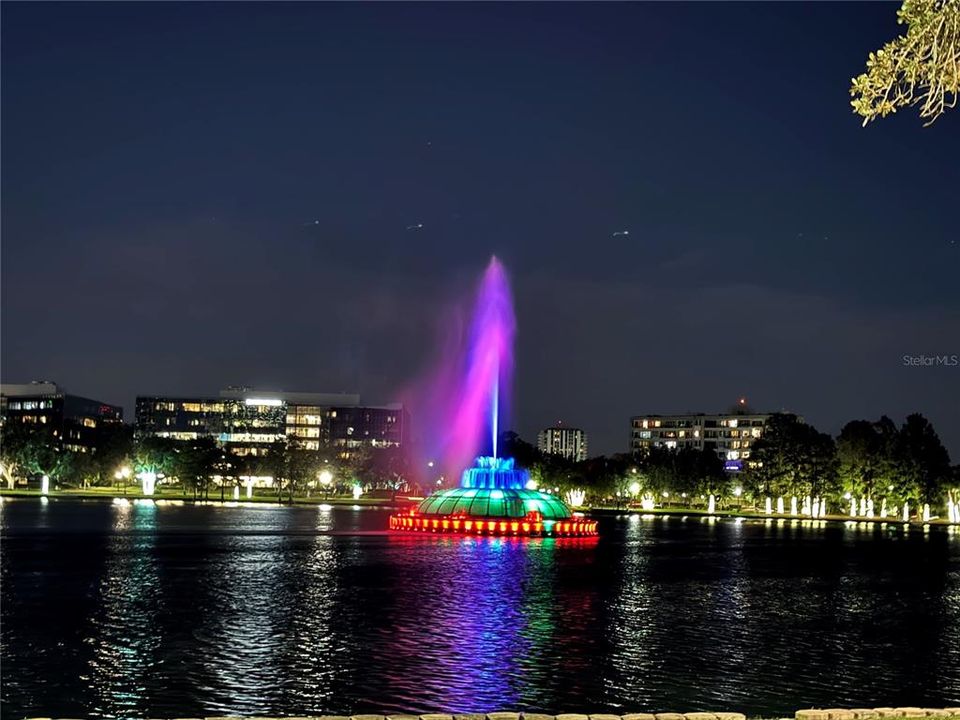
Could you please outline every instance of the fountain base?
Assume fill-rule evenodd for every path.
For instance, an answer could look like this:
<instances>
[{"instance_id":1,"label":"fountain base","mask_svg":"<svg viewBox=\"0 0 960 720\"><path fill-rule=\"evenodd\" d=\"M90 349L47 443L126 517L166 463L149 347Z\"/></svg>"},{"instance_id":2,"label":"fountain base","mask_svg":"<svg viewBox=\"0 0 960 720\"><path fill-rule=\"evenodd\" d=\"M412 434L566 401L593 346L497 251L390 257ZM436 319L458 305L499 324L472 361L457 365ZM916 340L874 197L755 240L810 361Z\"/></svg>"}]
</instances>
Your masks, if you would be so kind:
<instances>
[{"instance_id":1,"label":"fountain base","mask_svg":"<svg viewBox=\"0 0 960 720\"><path fill-rule=\"evenodd\" d=\"M474 517L461 513L449 515L420 515L414 510L407 513L397 514L390 517L389 524L390 530L412 532L485 536L581 537L598 535L597 522L579 517L573 517L563 520L545 520L535 512L519 519L512 517Z\"/></svg>"}]
</instances>

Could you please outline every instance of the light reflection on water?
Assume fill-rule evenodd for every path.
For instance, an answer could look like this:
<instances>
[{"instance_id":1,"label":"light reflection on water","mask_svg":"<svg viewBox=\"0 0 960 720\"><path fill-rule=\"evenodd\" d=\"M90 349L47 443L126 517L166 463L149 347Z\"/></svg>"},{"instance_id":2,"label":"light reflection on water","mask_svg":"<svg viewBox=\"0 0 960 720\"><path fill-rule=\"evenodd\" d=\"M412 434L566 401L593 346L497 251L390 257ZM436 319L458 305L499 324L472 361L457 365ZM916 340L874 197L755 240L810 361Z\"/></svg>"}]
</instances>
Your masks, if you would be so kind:
<instances>
[{"instance_id":1,"label":"light reflection on water","mask_svg":"<svg viewBox=\"0 0 960 720\"><path fill-rule=\"evenodd\" d=\"M3 552L0 558L3 714L120 717L376 712L483 711L507 708L553 711L733 709L774 716L812 705L960 705L960 533L942 528L905 529L899 523L835 525L817 521L631 517L605 522L600 540L523 540L409 536L384 534L385 513L351 508L82 503L53 500L45 505L27 499L0 505Z\"/></svg>"}]
</instances>

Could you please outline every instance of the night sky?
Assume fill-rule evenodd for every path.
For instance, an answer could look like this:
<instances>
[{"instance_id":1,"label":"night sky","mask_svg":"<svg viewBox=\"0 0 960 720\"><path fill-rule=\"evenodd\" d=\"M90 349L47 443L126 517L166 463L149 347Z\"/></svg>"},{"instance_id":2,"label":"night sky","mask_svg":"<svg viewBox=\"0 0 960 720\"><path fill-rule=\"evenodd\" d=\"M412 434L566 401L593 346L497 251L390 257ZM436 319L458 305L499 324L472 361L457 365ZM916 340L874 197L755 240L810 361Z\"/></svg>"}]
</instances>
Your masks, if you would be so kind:
<instances>
[{"instance_id":1,"label":"night sky","mask_svg":"<svg viewBox=\"0 0 960 720\"><path fill-rule=\"evenodd\" d=\"M870 52L898 33L895 3L605 4L5 4L2 9L2 381L52 379L75 393L125 405L130 420L136 394L213 394L230 384L322 391L358 391L370 403L399 399L430 365L441 327L495 252L511 270L518 316L514 427L526 437L558 419L589 431L592 454L627 450L630 414L723 410L744 395L756 410L793 410L833 434L849 419L923 412L935 423L955 462L960 459L960 367L904 367L903 355L960 354L960 249L956 199L960 185L960 109L926 129L913 111L863 127L849 109L848 86Z\"/></svg>"}]
</instances>

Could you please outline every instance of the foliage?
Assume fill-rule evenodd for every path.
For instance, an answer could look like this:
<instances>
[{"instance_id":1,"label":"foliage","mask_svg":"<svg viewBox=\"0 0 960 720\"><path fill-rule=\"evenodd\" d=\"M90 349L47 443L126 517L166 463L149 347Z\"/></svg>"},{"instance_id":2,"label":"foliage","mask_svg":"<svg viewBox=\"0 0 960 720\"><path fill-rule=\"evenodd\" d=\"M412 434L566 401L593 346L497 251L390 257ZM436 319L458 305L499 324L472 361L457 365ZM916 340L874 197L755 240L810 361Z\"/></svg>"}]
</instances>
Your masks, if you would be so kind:
<instances>
[{"instance_id":1,"label":"foliage","mask_svg":"<svg viewBox=\"0 0 960 720\"><path fill-rule=\"evenodd\" d=\"M761 497L810 496L830 497L838 493L839 489L837 472L838 468L836 449L832 438L791 414L774 414L767 423L762 437L754 444L746 476L748 487L755 501Z\"/></svg>"},{"instance_id":2,"label":"foliage","mask_svg":"<svg viewBox=\"0 0 960 720\"><path fill-rule=\"evenodd\" d=\"M951 477L950 458L930 422L920 414L910 414L901 428L896 441L894 487L897 494L902 500L934 504L948 487Z\"/></svg>"},{"instance_id":3,"label":"foliage","mask_svg":"<svg viewBox=\"0 0 960 720\"><path fill-rule=\"evenodd\" d=\"M842 429L837 441L837 450L839 465L839 476L844 490L855 497L875 498L885 496L894 480L897 429L892 420L885 416L874 422L859 420L848 422Z\"/></svg>"},{"instance_id":4,"label":"foliage","mask_svg":"<svg viewBox=\"0 0 960 720\"><path fill-rule=\"evenodd\" d=\"M169 449L173 452L162 454L158 458L167 461L165 474L172 475L179 478L186 489L192 489L195 497L208 498L210 484L219 464L222 460L222 452L213 437L203 437L189 441L171 442Z\"/></svg>"},{"instance_id":5,"label":"foliage","mask_svg":"<svg viewBox=\"0 0 960 720\"><path fill-rule=\"evenodd\" d=\"M960 86L960 0L905 0L897 15L897 23L908 26L906 33L885 44L883 48L869 54L865 73L853 78L850 90L854 112L864 118L863 124L895 112L900 108L920 105L920 116L929 126L948 108L955 107Z\"/></svg>"}]
</instances>

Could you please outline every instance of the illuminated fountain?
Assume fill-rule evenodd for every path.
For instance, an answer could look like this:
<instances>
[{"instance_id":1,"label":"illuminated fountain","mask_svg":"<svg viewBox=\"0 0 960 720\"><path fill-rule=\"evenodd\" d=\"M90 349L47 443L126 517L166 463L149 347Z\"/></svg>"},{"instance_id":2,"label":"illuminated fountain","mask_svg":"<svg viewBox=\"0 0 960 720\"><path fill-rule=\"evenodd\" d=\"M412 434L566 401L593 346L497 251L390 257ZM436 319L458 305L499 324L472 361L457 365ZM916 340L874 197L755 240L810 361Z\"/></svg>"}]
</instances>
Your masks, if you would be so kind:
<instances>
[{"instance_id":1,"label":"illuminated fountain","mask_svg":"<svg viewBox=\"0 0 960 720\"><path fill-rule=\"evenodd\" d=\"M482 280L474 308L469 348L459 364L463 369L449 389L456 403L442 419L445 444L443 455L449 462L463 464L489 441L489 451L476 457L472 466L462 470L459 487L437 491L410 510L390 517L390 529L400 531L518 536L584 536L597 534L597 523L576 514L558 497L535 489L526 470L515 466L514 459L498 456L498 441L501 412L501 393L509 391L514 320L509 285L502 265L493 257ZM578 494L573 500L582 503L584 498Z\"/></svg>"}]
</instances>

